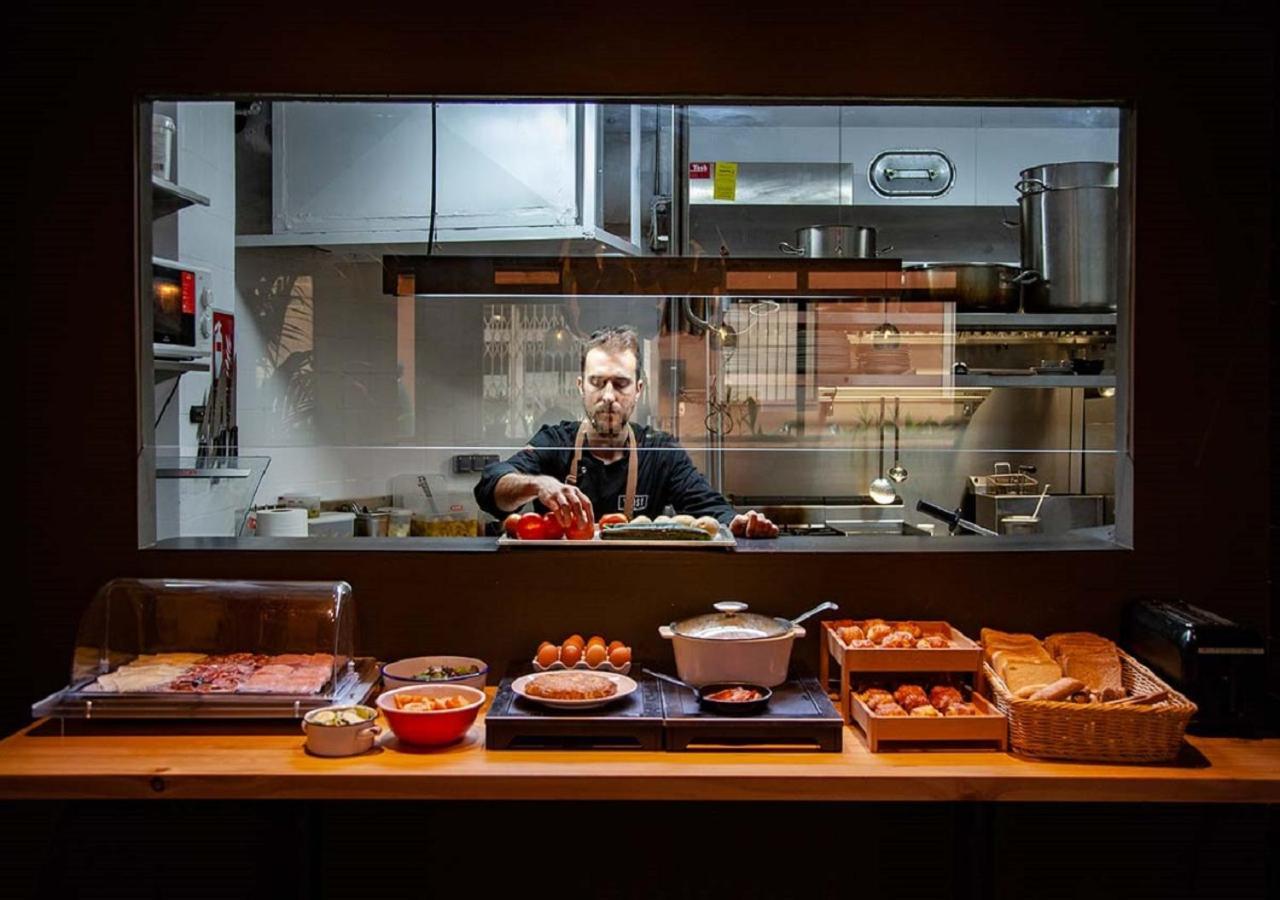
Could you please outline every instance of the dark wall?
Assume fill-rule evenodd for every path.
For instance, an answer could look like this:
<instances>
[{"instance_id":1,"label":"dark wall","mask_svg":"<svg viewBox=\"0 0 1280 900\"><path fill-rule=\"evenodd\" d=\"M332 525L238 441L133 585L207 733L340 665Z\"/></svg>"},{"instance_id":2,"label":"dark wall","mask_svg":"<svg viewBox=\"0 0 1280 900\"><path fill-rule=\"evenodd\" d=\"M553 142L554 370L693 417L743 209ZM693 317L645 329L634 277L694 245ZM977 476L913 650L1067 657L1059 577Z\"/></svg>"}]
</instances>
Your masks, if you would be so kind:
<instances>
[{"instance_id":1,"label":"dark wall","mask_svg":"<svg viewBox=\"0 0 1280 900\"><path fill-rule=\"evenodd\" d=\"M404 13L349 5L339 16L314 5L284 3L222 10L210 4L170 5L163 14L48 4L20 12L8 29L8 183L18 232L11 264L11 343L19 345L15 474L21 485L17 556L22 576L3 602L17 653L6 658L4 723L20 720L30 699L64 683L76 619L96 587L111 576L146 574L345 578L355 586L369 652L385 655L456 646L496 658L568 628L598 628L646 643L655 623L729 593L778 612L798 610L818 595L833 594L855 613L944 614L964 626L1115 628L1123 601L1141 594L1178 595L1269 629L1268 552L1270 282L1273 98L1272 32L1255 4L1186 4L1158 9L1072 4L1069 9L897 5L892 30L875 4L808 15L788 5L603 6L598 3L527 4L521 7L414 4ZM1137 108L1135 358L1133 424L1137 548L1130 553L1092 554L693 558L666 552L622 573L598 559L584 565L495 555L163 553L136 550L134 99L141 91L168 94L644 95L972 99L1080 99L1130 102Z\"/></svg>"}]
</instances>

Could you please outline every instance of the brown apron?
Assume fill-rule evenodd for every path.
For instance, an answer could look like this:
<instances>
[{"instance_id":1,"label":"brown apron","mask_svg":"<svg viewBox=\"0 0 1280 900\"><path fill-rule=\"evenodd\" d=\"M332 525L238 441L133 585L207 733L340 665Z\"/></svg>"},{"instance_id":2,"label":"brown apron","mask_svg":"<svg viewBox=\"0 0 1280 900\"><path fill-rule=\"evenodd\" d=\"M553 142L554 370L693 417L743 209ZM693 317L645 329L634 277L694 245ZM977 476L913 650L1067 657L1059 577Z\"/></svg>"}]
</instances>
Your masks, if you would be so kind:
<instances>
[{"instance_id":1,"label":"brown apron","mask_svg":"<svg viewBox=\"0 0 1280 900\"><path fill-rule=\"evenodd\" d=\"M624 512L629 521L633 515L635 496L638 480L638 450L634 429L628 424L627 429L628 463L624 504ZM568 474L565 480L567 484L577 486L577 475L581 461L585 438L589 423L584 420L580 425L575 438L574 452L571 461Z\"/></svg>"}]
</instances>

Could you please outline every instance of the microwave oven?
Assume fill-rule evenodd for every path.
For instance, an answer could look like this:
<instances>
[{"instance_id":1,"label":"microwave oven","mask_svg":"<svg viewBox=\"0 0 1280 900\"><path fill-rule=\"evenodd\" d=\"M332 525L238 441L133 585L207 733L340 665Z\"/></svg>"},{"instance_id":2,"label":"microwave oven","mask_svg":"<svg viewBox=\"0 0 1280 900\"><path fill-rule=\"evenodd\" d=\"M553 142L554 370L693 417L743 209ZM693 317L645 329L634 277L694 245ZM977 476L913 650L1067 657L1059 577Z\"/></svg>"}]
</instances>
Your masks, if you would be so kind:
<instances>
[{"instance_id":1,"label":"microwave oven","mask_svg":"<svg viewBox=\"0 0 1280 900\"><path fill-rule=\"evenodd\" d=\"M151 275L154 357L168 359L206 359L211 356L213 295L210 270L160 258L153 258Z\"/></svg>"}]
</instances>

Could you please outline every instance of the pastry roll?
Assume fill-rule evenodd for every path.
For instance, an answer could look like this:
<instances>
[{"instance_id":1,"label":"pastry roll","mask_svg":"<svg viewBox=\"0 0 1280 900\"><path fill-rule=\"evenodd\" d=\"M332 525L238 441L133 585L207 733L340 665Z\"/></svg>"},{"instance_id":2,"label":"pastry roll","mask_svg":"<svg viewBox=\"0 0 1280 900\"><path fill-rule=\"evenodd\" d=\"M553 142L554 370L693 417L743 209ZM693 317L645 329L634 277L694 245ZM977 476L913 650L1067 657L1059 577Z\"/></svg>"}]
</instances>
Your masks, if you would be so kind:
<instances>
[{"instance_id":1,"label":"pastry roll","mask_svg":"<svg viewBox=\"0 0 1280 900\"><path fill-rule=\"evenodd\" d=\"M838 635L841 641L847 645L856 640L859 641L866 639L866 634L860 626L854 625L842 627L838 630Z\"/></svg>"},{"instance_id":2,"label":"pastry roll","mask_svg":"<svg viewBox=\"0 0 1280 900\"><path fill-rule=\"evenodd\" d=\"M894 627L894 631L900 631L909 633L913 638L919 640L922 636L922 630L918 624L912 621L898 622Z\"/></svg>"},{"instance_id":3,"label":"pastry roll","mask_svg":"<svg viewBox=\"0 0 1280 900\"><path fill-rule=\"evenodd\" d=\"M890 701L877 706L874 710L874 714L882 716L904 717L909 714L900 706L897 703Z\"/></svg>"},{"instance_id":4,"label":"pastry roll","mask_svg":"<svg viewBox=\"0 0 1280 900\"><path fill-rule=\"evenodd\" d=\"M945 685L937 685L931 688L929 695L930 704L940 711L945 712L951 703L963 703L963 697L960 691L954 687Z\"/></svg>"},{"instance_id":5,"label":"pastry roll","mask_svg":"<svg viewBox=\"0 0 1280 900\"><path fill-rule=\"evenodd\" d=\"M929 705L929 699L921 686L912 684L901 685L894 693L893 698L898 704L909 711L919 706Z\"/></svg>"},{"instance_id":6,"label":"pastry roll","mask_svg":"<svg viewBox=\"0 0 1280 900\"><path fill-rule=\"evenodd\" d=\"M956 702L948 705L945 714L947 716L973 716L977 715L977 709L972 703Z\"/></svg>"},{"instance_id":7,"label":"pastry roll","mask_svg":"<svg viewBox=\"0 0 1280 900\"><path fill-rule=\"evenodd\" d=\"M927 704L915 707L910 710L910 716L927 717L938 717L942 714L931 705Z\"/></svg>"},{"instance_id":8,"label":"pastry roll","mask_svg":"<svg viewBox=\"0 0 1280 900\"><path fill-rule=\"evenodd\" d=\"M878 644L892 633L892 629L886 624L881 622L874 624L868 624L866 631L866 639Z\"/></svg>"},{"instance_id":9,"label":"pastry roll","mask_svg":"<svg viewBox=\"0 0 1280 900\"><path fill-rule=\"evenodd\" d=\"M879 705L888 702L893 702L893 695L885 690L877 688L872 688L858 695L861 700L870 708L874 709Z\"/></svg>"},{"instance_id":10,"label":"pastry roll","mask_svg":"<svg viewBox=\"0 0 1280 900\"><path fill-rule=\"evenodd\" d=\"M881 640L880 645L886 648L914 648L916 644L916 640L909 632L903 631L897 631L889 634Z\"/></svg>"}]
</instances>

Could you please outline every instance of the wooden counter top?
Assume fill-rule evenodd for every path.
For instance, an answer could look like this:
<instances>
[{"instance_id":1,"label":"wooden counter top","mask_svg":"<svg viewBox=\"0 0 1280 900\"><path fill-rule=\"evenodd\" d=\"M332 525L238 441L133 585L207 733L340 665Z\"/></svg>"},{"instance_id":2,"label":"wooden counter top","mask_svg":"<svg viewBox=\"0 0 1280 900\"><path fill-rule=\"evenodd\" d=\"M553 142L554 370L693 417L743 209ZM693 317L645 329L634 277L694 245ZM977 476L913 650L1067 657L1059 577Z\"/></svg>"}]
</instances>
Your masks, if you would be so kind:
<instances>
[{"instance_id":1,"label":"wooden counter top","mask_svg":"<svg viewBox=\"0 0 1280 900\"><path fill-rule=\"evenodd\" d=\"M989 751L869 753L860 732L846 727L843 753L701 750L683 753L627 751L485 751L482 718L459 744L438 750L404 750L386 733L377 749L359 758L325 759L308 756L296 724L106 723L73 723L64 731L56 721L38 722L0 742L0 797L11 799L70 798L162 798L469 799L686 800L1200 802L1280 803L1280 740L1190 738L1177 765L1133 766L1040 762Z\"/></svg>"}]
</instances>

